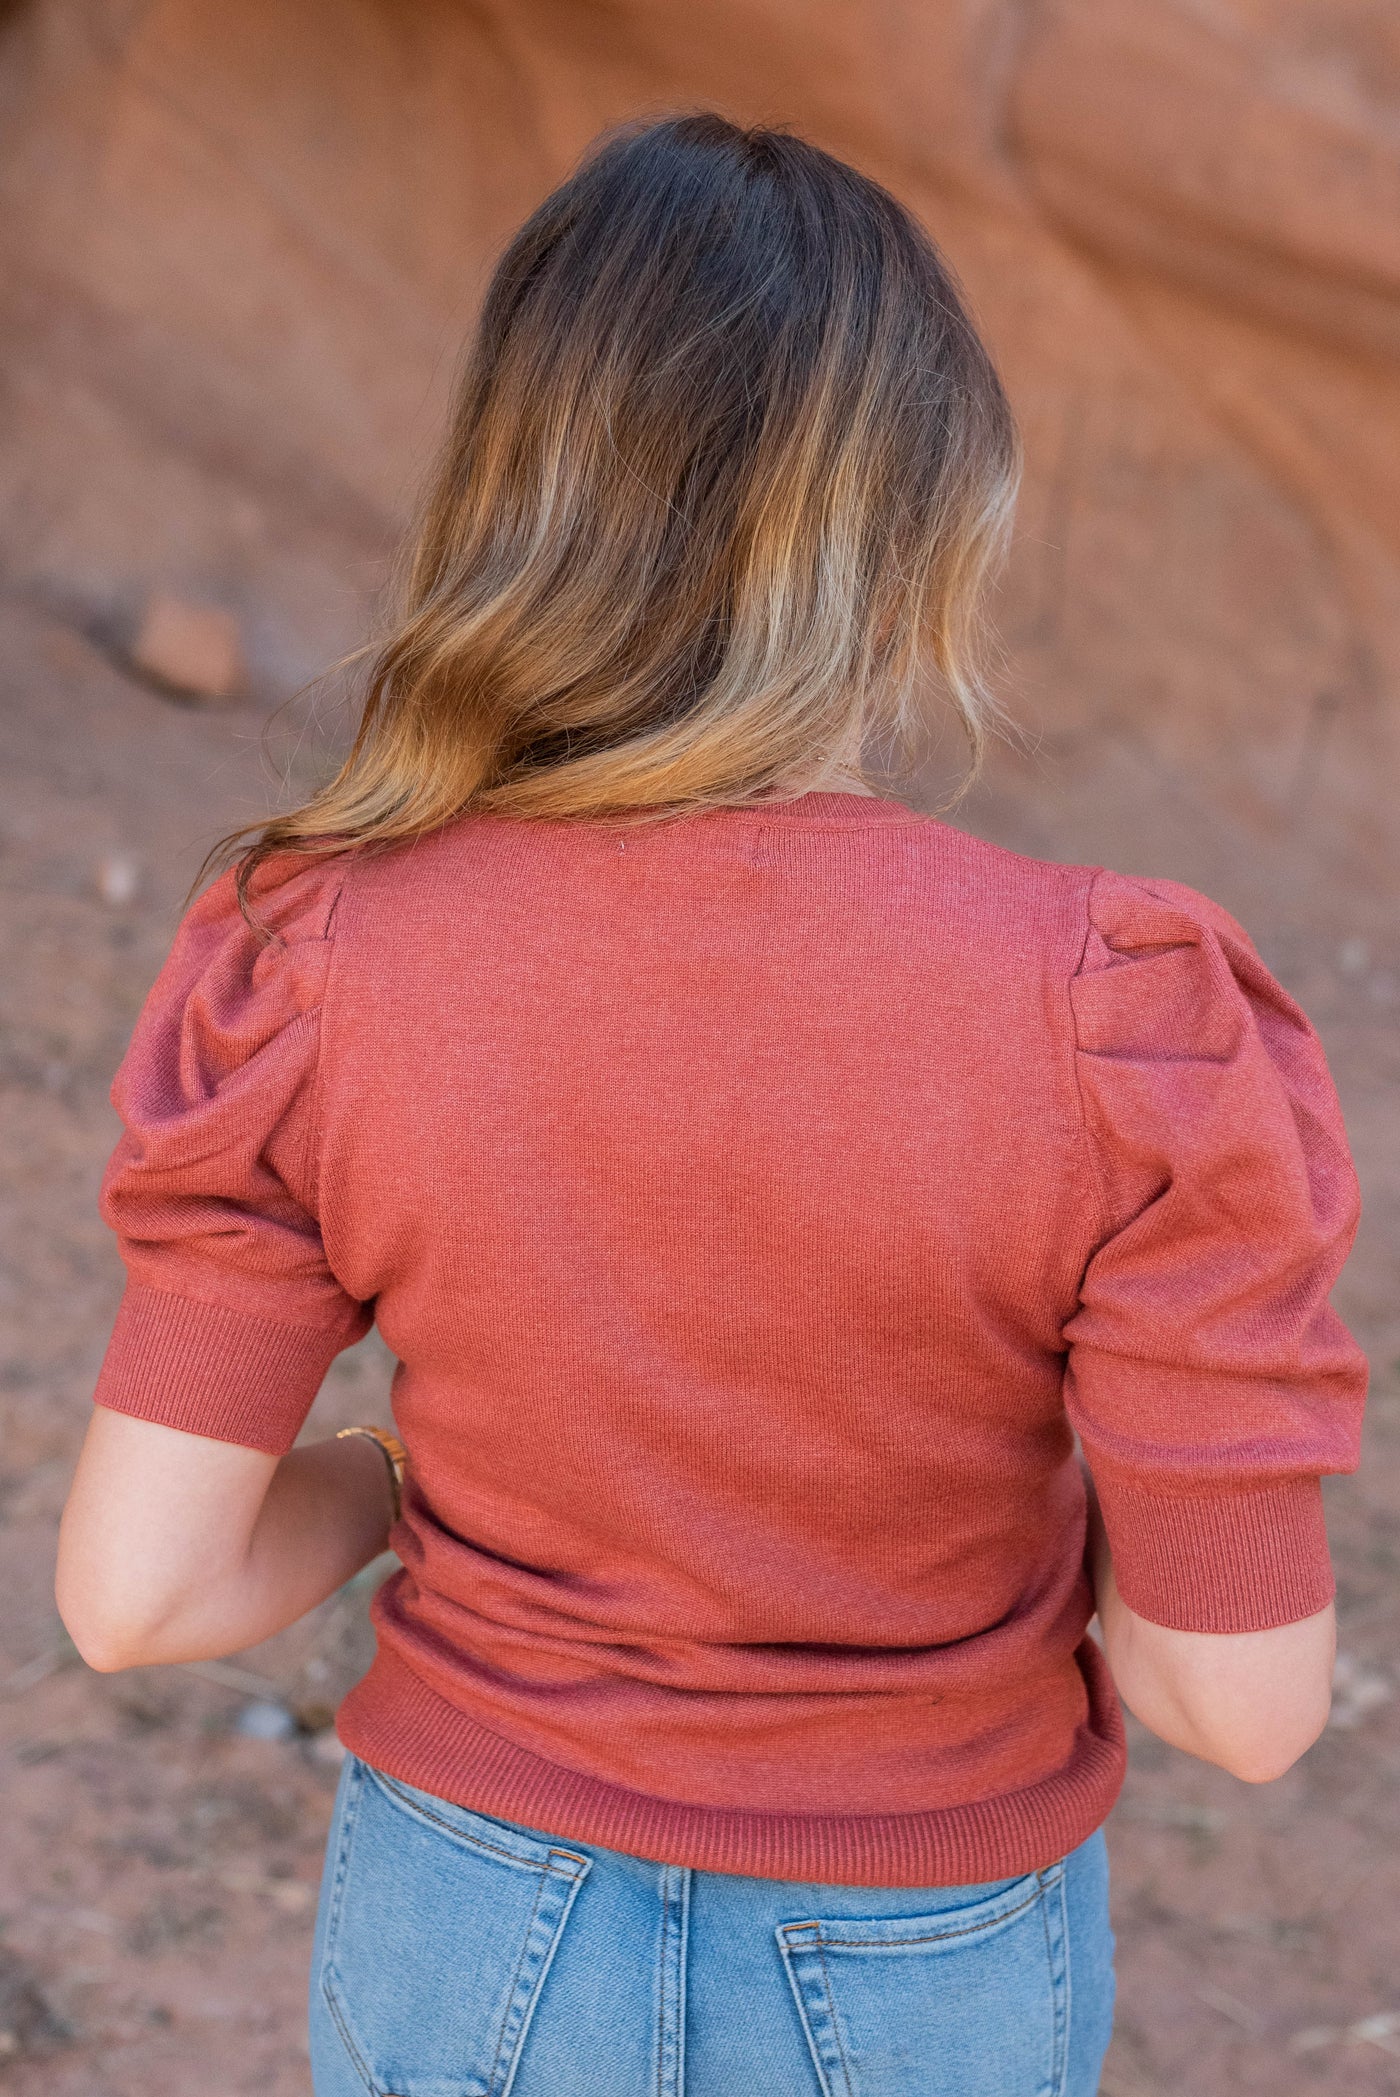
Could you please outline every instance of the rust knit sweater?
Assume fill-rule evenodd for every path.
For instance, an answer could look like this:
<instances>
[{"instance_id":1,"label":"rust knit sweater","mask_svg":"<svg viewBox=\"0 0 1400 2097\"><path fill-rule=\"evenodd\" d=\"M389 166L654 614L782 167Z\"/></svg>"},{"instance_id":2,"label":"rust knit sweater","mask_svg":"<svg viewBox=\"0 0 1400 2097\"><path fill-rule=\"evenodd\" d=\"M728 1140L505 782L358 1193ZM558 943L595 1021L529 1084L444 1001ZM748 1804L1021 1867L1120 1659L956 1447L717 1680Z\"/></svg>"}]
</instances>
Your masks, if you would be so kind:
<instances>
[{"instance_id":1,"label":"rust knit sweater","mask_svg":"<svg viewBox=\"0 0 1400 2097\"><path fill-rule=\"evenodd\" d=\"M1326 1300L1356 1223L1355 1180L1317 1040L1226 913L1174 884L1025 860L875 798L814 795L639 827L467 818L412 848L327 862L275 861L256 884L272 945L250 935L224 876L188 913L113 1088L126 1128L103 1187L130 1278L97 1393L102 1404L268 1452L290 1447L330 1360L376 1321L398 1361L394 1409L412 1461L396 1574L377 1598L378 1659L340 1712L343 1739L388 1772L472 1808L665 1861L788 1878L906 1885L988 1879L1045 1864L1091 1833L1114 1801L1124 1749L1116 1698L1092 1641L1076 1429L1099 1486L1124 1599L1158 1623L1217 1632L1274 1625L1317 1611L1332 1593L1318 1476L1354 1466L1364 1364Z\"/></svg>"}]
</instances>

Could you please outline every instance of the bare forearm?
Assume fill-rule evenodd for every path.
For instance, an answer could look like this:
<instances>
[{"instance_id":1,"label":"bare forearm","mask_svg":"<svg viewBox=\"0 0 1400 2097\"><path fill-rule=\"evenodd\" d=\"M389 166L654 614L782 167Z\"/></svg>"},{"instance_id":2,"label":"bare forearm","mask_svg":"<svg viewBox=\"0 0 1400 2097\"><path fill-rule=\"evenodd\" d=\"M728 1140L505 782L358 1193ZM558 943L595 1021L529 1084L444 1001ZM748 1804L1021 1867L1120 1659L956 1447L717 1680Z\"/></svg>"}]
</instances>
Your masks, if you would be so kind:
<instances>
[{"instance_id":1,"label":"bare forearm","mask_svg":"<svg viewBox=\"0 0 1400 2097\"><path fill-rule=\"evenodd\" d=\"M60 1554L60 1605L84 1657L103 1670L216 1657L242 1650L281 1630L321 1602L386 1546L392 1495L384 1456L368 1440L356 1438L323 1442L294 1450L280 1461L242 1524L211 1525L196 1559L188 1540L174 1539L127 1583L110 1573L122 1555L103 1529L104 1506L84 1508L80 1474L71 1542Z\"/></svg>"},{"instance_id":2,"label":"bare forearm","mask_svg":"<svg viewBox=\"0 0 1400 2097\"><path fill-rule=\"evenodd\" d=\"M1118 1593L1110 1555L1104 1550L1094 1566L1096 1603L1105 1654L1121 1697L1133 1714L1159 1738L1185 1752L1211 1762L1221 1761L1220 1742L1209 1725L1202 1725L1200 1711L1194 1711L1172 1669L1161 1665L1161 1656L1152 1654L1150 1634L1155 1628L1129 1610Z\"/></svg>"},{"instance_id":3,"label":"bare forearm","mask_svg":"<svg viewBox=\"0 0 1400 2097\"><path fill-rule=\"evenodd\" d=\"M1312 1744L1327 1720L1336 1623L1331 1608L1293 1624L1236 1634L1207 1634L1168 1629L1136 1614L1119 1595L1104 1524L1091 1486L1089 1506L1089 1559L1105 1653L1121 1698L1134 1715L1162 1740L1249 1781L1268 1781L1280 1775Z\"/></svg>"},{"instance_id":4,"label":"bare forearm","mask_svg":"<svg viewBox=\"0 0 1400 2097\"><path fill-rule=\"evenodd\" d=\"M271 1482L237 1578L193 1597L162 1631L159 1650L146 1658L169 1661L215 1657L246 1648L290 1625L332 1594L386 1546L392 1501L382 1453L365 1439L323 1442L296 1449L283 1458Z\"/></svg>"}]
</instances>

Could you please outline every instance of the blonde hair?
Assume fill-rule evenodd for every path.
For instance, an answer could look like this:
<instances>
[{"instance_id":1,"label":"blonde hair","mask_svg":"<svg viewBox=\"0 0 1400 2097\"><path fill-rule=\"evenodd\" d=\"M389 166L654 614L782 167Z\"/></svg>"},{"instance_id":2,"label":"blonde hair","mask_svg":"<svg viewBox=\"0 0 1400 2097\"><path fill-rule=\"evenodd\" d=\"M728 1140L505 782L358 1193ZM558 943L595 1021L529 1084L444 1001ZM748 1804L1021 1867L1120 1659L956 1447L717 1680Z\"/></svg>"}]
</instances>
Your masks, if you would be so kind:
<instances>
[{"instance_id":1,"label":"blonde hair","mask_svg":"<svg viewBox=\"0 0 1400 2097\"><path fill-rule=\"evenodd\" d=\"M886 190L798 137L694 114L609 137L521 228L496 268L404 569L401 616L372 656L357 736L337 776L295 811L232 833L212 855L259 831L240 866L240 888L273 851L328 852L408 840L471 810L545 819L676 812L801 790L838 772L858 774L871 741L903 748L922 672L936 671L978 761L994 707L982 671L979 599L1007 535L1020 464L1016 428L995 371L932 241Z\"/></svg>"}]
</instances>

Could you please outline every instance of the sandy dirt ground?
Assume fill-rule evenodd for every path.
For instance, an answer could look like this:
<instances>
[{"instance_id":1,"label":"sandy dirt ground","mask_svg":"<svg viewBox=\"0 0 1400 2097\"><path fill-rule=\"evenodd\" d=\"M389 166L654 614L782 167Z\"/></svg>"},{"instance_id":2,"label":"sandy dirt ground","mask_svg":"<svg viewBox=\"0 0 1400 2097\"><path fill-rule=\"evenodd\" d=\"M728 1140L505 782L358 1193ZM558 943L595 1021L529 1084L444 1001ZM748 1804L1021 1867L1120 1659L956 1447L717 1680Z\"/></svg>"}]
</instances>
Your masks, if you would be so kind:
<instances>
[{"instance_id":1,"label":"sandy dirt ground","mask_svg":"<svg viewBox=\"0 0 1400 2097\"><path fill-rule=\"evenodd\" d=\"M0 2082L15 2097L308 2097L302 2005L319 1861L337 1770L330 1712L367 1660L366 1579L279 1640L226 1664L102 1678L86 1670L64 1638L51 1597L55 1525L122 1277L95 1208L96 1181L117 1129L106 1091L139 1003L166 949L184 888L218 828L264 807L272 789L254 708L184 709L122 675L92 643L30 608L0 605L0 998L0 1118L4 1156L0 1476L0 1733L5 1801L0 1833ZM1252 1789L1135 1735L1131 1776L1111 1826L1122 2013L1103 2088L1109 2097L1295 2097L1400 2091L1400 1700L1395 1699L1400 1492L1400 1331L1384 1323L1385 1246L1364 1239L1340 1298L1376 1362L1368 1451L1361 1473L1329 1491L1345 1651L1334 1723L1318 1747L1279 1785ZM1286 973L1324 1031L1355 1135L1378 1142L1386 1088L1396 1076L1395 986L1345 945L1293 951ZM335 1365L307 1432L387 1413L388 1357L373 1337ZM295 720L273 739L278 763L309 764ZM1006 836L996 805L972 804L968 821Z\"/></svg>"}]
</instances>

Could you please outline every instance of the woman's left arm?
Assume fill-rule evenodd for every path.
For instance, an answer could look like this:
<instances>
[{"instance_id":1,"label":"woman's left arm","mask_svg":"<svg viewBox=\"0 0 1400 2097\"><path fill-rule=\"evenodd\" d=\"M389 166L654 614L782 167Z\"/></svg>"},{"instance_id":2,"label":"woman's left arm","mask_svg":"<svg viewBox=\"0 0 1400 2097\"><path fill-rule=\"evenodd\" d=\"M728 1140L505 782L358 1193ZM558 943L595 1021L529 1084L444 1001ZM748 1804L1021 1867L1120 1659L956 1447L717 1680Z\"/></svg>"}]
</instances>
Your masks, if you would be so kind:
<instances>
[{"instance_id":1,"label":"woman's left arm","mask_svg":"<svg viewBox=\"0 0 1400 2097\"><path fill-rule=\"evenodd\" d=\"M85 1661L98 1671L217 1657L248 1648L296 1621L386 1548L392 1510L392 1485L383 1453L365 1437L332 1439L294 1449L280 1459L247 1447L207 1438L99 1406L91 1421L61 1524L56 1590L61 1617Z\"/></svg>"}]
</instances>

